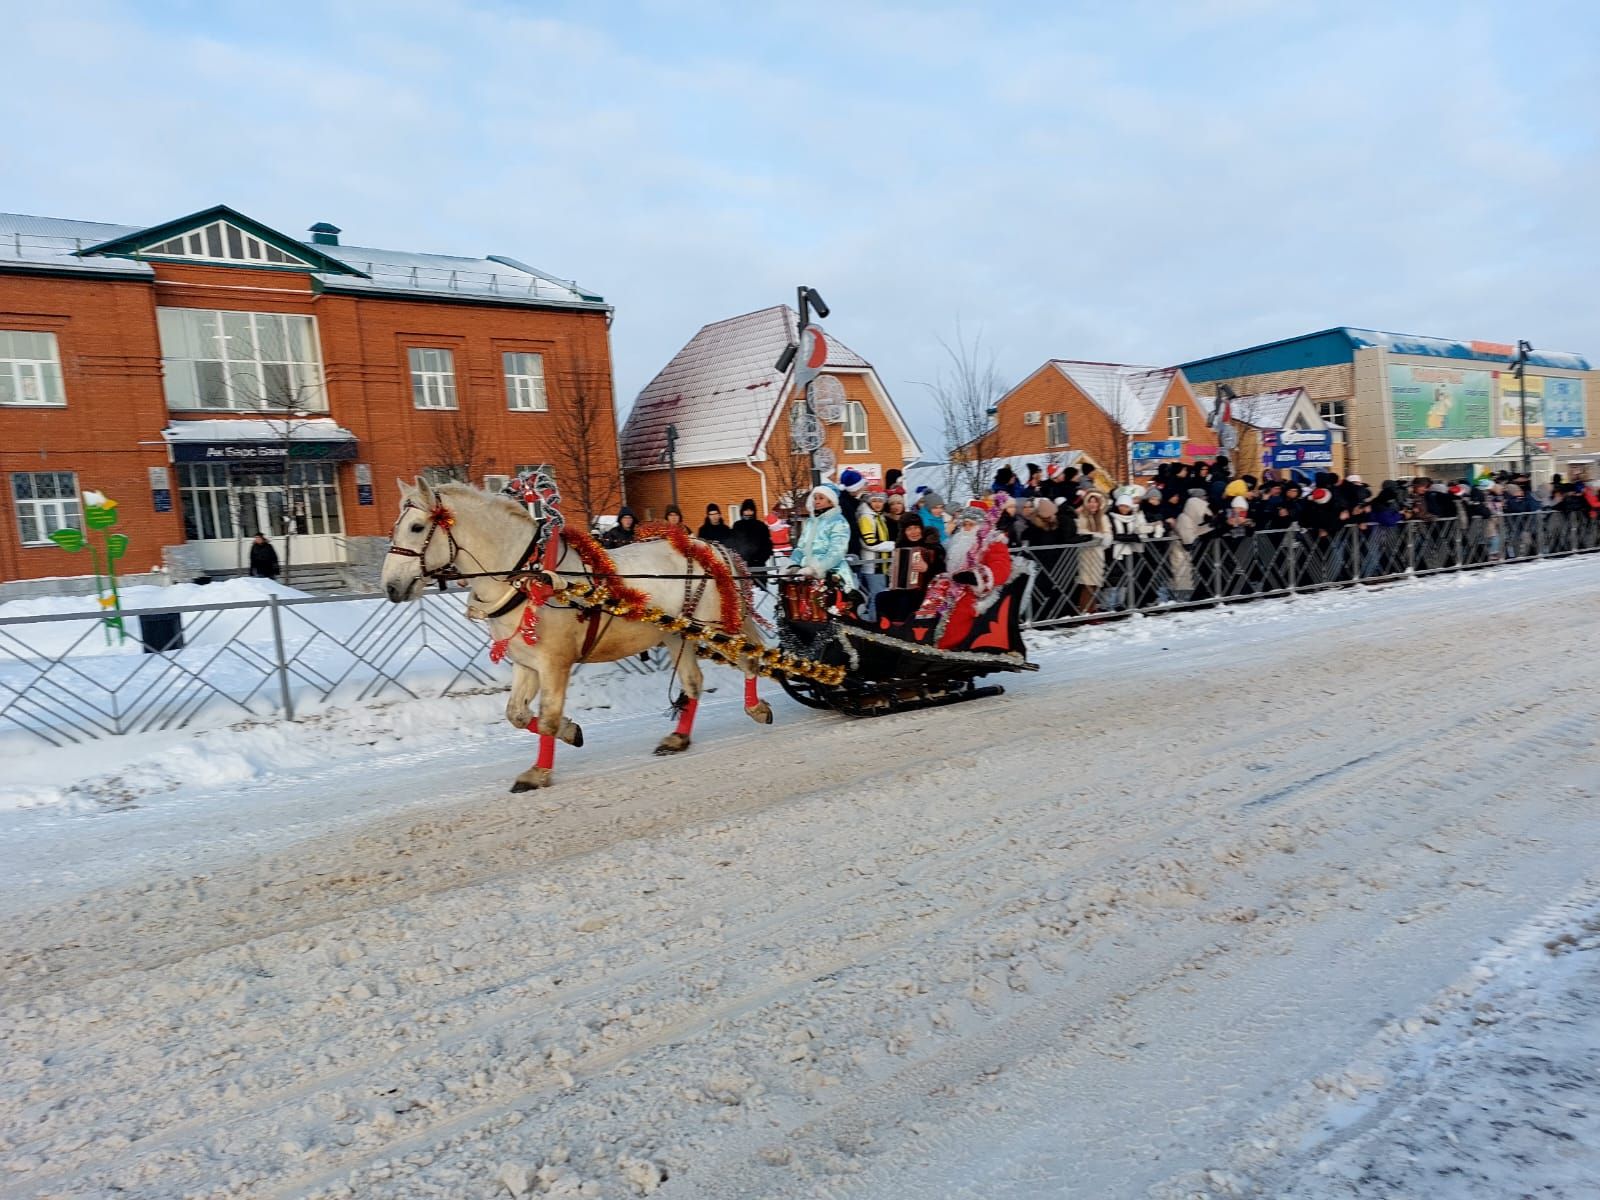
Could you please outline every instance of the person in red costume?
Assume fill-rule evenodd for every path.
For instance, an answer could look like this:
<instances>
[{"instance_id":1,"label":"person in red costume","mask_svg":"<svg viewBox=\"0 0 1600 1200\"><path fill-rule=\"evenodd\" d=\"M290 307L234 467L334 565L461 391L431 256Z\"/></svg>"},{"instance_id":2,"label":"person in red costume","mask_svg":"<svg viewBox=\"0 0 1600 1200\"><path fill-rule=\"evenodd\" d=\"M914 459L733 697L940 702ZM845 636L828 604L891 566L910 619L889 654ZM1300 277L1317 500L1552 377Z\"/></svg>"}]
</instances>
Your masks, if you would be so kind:
<instances>
[{"instance_id":1,"label":"person in red costume","mask_svg":"<svg viewBox=\"0 0 1600 1200\"><path fill-rule=\"evenodd\" d=\"M998 508L988 512L975 506L963 509L958 515L958 530L951 536L947 551L948 575L940 576L930 588L917 617L943 617L943 626L935 644L942 649L960 644L968 636L978 615L996 603L1012 572L1011 556L1005 535L996 526L1004 511Z\"/></svg>"}]
</instances>

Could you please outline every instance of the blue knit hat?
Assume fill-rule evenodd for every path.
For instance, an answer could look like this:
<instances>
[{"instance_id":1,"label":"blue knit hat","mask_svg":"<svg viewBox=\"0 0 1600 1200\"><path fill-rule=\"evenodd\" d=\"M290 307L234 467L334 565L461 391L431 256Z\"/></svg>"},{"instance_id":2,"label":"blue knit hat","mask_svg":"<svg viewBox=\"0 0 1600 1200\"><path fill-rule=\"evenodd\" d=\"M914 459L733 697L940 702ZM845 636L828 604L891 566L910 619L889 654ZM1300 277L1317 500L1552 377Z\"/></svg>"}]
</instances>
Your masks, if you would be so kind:
<instances>
[{"instance_id":1,"label":"blue knit hat","mask_svg":"<svg viewBox=\"0 0 1600 1200\"><path fill-rule=\"evenodd\" d=\"M849 489L854 487L862 482L863 477L859 472L852 468L847 468L840 474L840 483L843 488Z\"/></svg>"}]
</instances>

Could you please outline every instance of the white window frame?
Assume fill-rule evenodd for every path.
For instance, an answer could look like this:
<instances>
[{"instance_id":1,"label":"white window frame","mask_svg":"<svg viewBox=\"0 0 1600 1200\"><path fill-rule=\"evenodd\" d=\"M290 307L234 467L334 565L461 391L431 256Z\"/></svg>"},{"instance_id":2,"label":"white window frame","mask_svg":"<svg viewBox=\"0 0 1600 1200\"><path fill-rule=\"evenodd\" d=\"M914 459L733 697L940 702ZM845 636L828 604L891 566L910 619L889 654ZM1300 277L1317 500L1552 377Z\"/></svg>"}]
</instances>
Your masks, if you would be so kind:
<instances>
[{"instance_id":1,"label":"white window frame","mask_svg":"<svg viewBox=\"0 0 1600 1200\"><path fill-rule=\"evenodd\" d=\"M141 247L137 253L142 256L239 263L259 266L308 268L312 265L305 260L282 250L225 220L218 220L157 243Z\"/></svg>"},{"instance_id":2,"label":"white window frame","mask_svg":"<svg viewBox=\"0 0 1600 1200\"><path fill-rule=\"evenodd\" d=\"M849 454L870 453L868 420L865 405L857 401L847 401L845 405L845 416L843 426L843 452Z\"/></svg>"},{"instance_id":3,"label":"white window frame","mask_svg":"<svg viewBox=\"0 0 1600 1200\"><path fill-rule=\"evenodd\" d=\"M9 480L11 495L17 519L18 536L23 547L52 546L48 534L64 528L83 530L82 511L76 474L72 472L47 471L43 472L11 472ZM39 489L37 480L50 479L49 490L56 494L42 497L37 495ZM28 538L25 519L30 514L35 527L34 538ZM19 480L28 479L29 497L22 496Z\"/></svg>"},{"instance_id":4,"label":"white window frame","mask_svg":"<svg viewBox=\"0 0 1600 1200\"><path fill-rule=\"evenodd\" d=\"M1187 411L1182 404L1167 406L1167 428L1168 440L1187 440Z\"/></svg>"},{"instance_id":5,"label":"white window frame","mask_svg":"<svg viewBox=\"0 0 1600 1200\"><path fill-rule=\"evenodd\" d=\"M1322 421L1327 425L1336 425L1342 428L1346 428L1347 418L1347 401L1343 398L1334 399L1316 402L1317 411Z\"/></svg>"},{"instance_id":6,"label":"white window frame","mask_svg":"<svg viewBox=\"0 0 1600 1200\"><path fill-rule=\"evenodd\" d=\"M439 412L458 409L456 389L453 350L446 347L413 346L406 349L414 408Z\"/></svg>"},{"instance_id":7,"label":"white window frame","mask_svg":"<svg viewBox=\"0 0 1600 1200\"><path fill-rule=\"evenodd\" d=\"M1047 447L1052 448L1065 447L1069 445L1068 423L1068 413L1064 411L1059 411L1046 414L1046 435Z\"/></svg>"},{"instance_id":8,"label":"white window frame","mask_svg":"<svg viewBox=\"0 0 1600 1200\"><path fill-rule=\"evenodd\" d=\"M508 410L522 412L548 412L548 404L543 355L537 352L508 351L502 353L502 364L506 387ZM533 369L514 370L529 367Z\"/></svg>"},{"instance_id":9,"label":"white window frame","mask_svg":"<svg viewBox=\"0 0 1600 1200\"><path fill-rule=\"evenodd\" d=\"M325 413L328 407L316 318L305 314L161 307L157 311L166 399L169 410L190 412Z\"/></svg>"},{"instance_id":10,"label":"white window frame","mask_svg":"<svg viewBox=\"0 0 1600 1200\"><path fill-rule=\"evenodd\" d=\"M58 341L54 332L0 329L0 407L65 407L66 401L61 372Z\"/></svg>"}]
</instances>

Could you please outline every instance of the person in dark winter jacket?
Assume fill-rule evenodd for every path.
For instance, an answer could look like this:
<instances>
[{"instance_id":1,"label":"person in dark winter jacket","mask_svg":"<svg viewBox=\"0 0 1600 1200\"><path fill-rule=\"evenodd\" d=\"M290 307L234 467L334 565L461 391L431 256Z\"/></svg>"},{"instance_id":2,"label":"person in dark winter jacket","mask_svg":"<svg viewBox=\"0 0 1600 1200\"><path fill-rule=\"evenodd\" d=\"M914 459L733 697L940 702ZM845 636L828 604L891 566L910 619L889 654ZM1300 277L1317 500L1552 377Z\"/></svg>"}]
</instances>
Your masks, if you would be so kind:
<instances>
[{"instance_id":1,"label":"person in dark winter jacket","mask_svg":"<svg viewBox=\"0 0 1600 1200\"><path fill-rule=\"evenodd\" d=\"M712 502L706 509L706 519L699 528L696 535L700 540L710 543L729 546L731 530L724 519L720 507Z\"/></svg>"},{"instance_id":2,"label":"person in dark winter jacket","mask_svg":"<svg viewBox=\"0 0 1600 1200\"><path fill-rule=\"evenodd\" d=\"M770 527L759 517L757 507L753 499L746 499L741 503L739 520L730 528L730 546L744 561L753 573L761 573L774 554Z\"/></svg>"},{"instance_id":3,"label":"person in dark winter jacket","mask_svg":"<svg viewBox=\"0 0 1600 1200\"><path fill-rule=\"evenodd\" d=\"M1008 465L1003 465L996 472L990 489L991 493L1002 493L1015 497L1019 497L1024 494L1023 485L1019 482L1013 469Z\"/></svg>"},{"instance_id":4,"label":"person in dark winter jacket","mask_svg":"<svg viewBox=\"0 0 1600 1200\"><path fill-rule=\"evenodd\" d=\"M619 509L616 524L606 531L600 539L602 546L612 550L632 543L637 536L636 517L630 507L624 506Z\"/></svg>"},{"instance_id":5,"label":"person in dark winter jacket","mask_svg":"<svg viewBox=\"0 0 1600 1200\"><path fill-rule=\"evenodd\" d=\"M666 524L681 526L685 524L681 509L675 504L670 504L665 508L663 519Z\"/></svg>"},{"instance_id":6,"label":"person in dark winter jacket","mask_svg":"<svg viewBox=\"0 0 1600 1200\"><path fill-rule=\"evenodd\" d=\"M276 579L280 570L279 558L273 545L263 534L258 532L254 536L249 554L249 574L254 577Z\"/></svg>"}]
</instances>

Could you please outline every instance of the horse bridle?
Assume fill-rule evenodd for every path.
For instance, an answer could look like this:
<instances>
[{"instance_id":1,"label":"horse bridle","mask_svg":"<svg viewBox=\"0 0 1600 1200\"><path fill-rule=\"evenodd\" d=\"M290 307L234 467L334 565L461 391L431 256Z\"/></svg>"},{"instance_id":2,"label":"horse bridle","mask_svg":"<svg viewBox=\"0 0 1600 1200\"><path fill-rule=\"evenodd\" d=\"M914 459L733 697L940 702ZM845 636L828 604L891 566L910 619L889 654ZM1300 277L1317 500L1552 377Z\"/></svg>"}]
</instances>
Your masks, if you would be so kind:
<instances>
[{"instance_id":1,"label":"horse bridle","mask_svg":"<svg viewBox=\"0 0 1600 1200\"><path fill-rule=\"evenodd\" d=\"M463 549L453 536L454 514L440 502L430 510L408 498L402 505L400 520L406 511L412 509L427 513L428 529L420 547L414 550L393 545L393 536L387 554L419 559L419 578L437 580L442 587L448 581L458 581L476 578L494 578L509 581L527 568L530 562L542 554L550 523L544 518L535 518L534 533L526 549L514 566L505 572L483 571L464 573L456 565L457 558L464 552L478 561L470 552ZM427 568L425 557L435 534L443 530L450 552L445 562L434 568ZM495 616L514 607L516 600L509 600Z\"/></svg>"}]
</instances>

